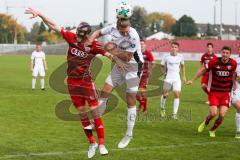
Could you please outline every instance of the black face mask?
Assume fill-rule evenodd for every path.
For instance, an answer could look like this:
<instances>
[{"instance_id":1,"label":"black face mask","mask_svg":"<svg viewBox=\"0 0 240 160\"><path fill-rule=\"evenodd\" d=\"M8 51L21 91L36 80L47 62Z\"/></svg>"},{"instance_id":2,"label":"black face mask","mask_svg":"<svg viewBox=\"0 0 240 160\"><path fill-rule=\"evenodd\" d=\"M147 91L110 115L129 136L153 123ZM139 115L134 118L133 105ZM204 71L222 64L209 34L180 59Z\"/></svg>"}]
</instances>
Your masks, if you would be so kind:
<instances>
[{"instance_id":1,"label":"black face mask","mask_svg":"<svg viewBox=\"0 0 240 160\"><path fill-rule=\"evenodd\" d=\"M77 28L77 37L82 38L80 39L84 39L90 34L91 30L91 27L88 25L84 25ZM87 31L86 29L87 27Z\"/></svg>"},{"instance_id":2,"label":"black face mask","mask_svg":"<svg viewBox=\"0 0 240 160\"><path fill-rule=\"evenodd\" d=\"M77 31L77 37L81 38L82 39L86 38L89 34L87 31L79 30L81 31Z\"/></svg>"}]
</instances>

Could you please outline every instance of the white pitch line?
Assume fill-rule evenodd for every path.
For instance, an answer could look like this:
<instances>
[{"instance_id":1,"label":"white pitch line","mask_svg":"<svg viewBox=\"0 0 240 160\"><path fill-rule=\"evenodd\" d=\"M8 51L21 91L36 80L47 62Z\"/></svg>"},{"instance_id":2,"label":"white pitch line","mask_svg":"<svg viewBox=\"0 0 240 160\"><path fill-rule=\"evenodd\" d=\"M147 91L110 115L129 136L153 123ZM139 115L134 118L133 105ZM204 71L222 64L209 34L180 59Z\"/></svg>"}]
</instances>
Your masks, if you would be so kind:
<instances>
[{"instance_id":1,"label":"white pitch line","mask_svg":"<svg viewBox=\"0 0 240 160\"><path fill-rule=\"evenodd\" d=\"M137 151L146 150L163 149L168 149L184 147L199 146L213 145L226 144L232 144L236 143L240 144L240 142L236 140L237 141L219 142L212 142L194 143L185 144L173 145L157 146L141 147L135 148L117 149L110 149L109 151L115 152L124 151ZM85 151L69 151L65 152L49 152L35 153L17 154L13 155L9 155L1 156L0 159L8 159L28 157L39 157L56 156L73 155L82 155L88 153Z\"/></svg>"}]
</instances>

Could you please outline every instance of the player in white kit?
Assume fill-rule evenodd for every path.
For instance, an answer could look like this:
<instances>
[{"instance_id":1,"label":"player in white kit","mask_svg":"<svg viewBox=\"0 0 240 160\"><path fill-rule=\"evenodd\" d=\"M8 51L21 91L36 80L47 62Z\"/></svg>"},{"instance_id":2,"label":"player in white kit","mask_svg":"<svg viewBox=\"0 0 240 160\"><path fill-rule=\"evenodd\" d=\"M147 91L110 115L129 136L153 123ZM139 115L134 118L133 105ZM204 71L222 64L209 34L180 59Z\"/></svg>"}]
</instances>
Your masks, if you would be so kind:
<instances>
[{"instance_id":1,"label":"player in white kit","mask_svg":"<svg viewBox=\"0 0 240 160\"><path fill-rule=\"evenodd\" d=\"M47 65L45 57L45 53L42 50L42 46L39 44L37 44L34 52L32 52L31 59L31 63L32 79L32 90L36 89L35 88L36 82L36 80L39 74L40 77L40 81L41 89L44 90L45 90L44 84L45 70L47 70Z\"/></svg>"},{"instance_id":2,"label":"player in white kit","mask_svg":"<svg viewBox=\"0 0 240 160\"><path fill-rule=\"evenodd\" d=\"M180 43L174 42L171 45L171 50L170 54L164 56L161 62L162 73L165 73L165 77L163 85L163 89L162 93L160 107L161 105L161 112L160 112L162 117L165 117L165 105L166 99L170 90L172 89L174 94L174 98L173 115L173 119L177 119L177 114L179 106L179 100L181 89L182 81L181 83L180 72L180 66L182 70L182 77L184 84L186 81L186 74L185 68L184 59L182 55L178 54L179 44Z\"/></svg>"},{"instance_id":3,"label":"player in white kit","mask_svg":"<svg viewBox=\"0 0 240 160\"><path fill-rule=\"evenodd\" d=\"M136 108L136 95L138 91L139 79L137 74L138 70L138 61L142 61L143 59L141 51L140 40L139 36L137 32L134 28L130 27L130 21L127 19L118 18L117 23L106 27L93 33L92 40L105 35L110 35L114 44L115 42L117 49L116 47L115 51L111 53L116 56L120 59L125 63L125 70L121 70L115 65L106 80L100 95L99 102L99 109L102 115L106 107L107 99L109 95L115 87L126 83L127 87L126 94L126 98L128 110L127 119L127 130L125 135L118 145L118 148L124 148L128 145L132 138L133 134L133 130L137 113Z\"/></svg>"},{"instance_id":4,"label":"player in white kit","mask_svg":"<svg viewBox=\"0 0 240 160\"><path fill-rule=\"evenodd\" d=\"M236 79L233 89L231 93L231 99L232 103L236 110L236 134L235 138L240 139L240 46L238 49L238 54L239 56L235 59L237 63L237 67L236 72L237 72Z\"/></svg>"}]
</instances>

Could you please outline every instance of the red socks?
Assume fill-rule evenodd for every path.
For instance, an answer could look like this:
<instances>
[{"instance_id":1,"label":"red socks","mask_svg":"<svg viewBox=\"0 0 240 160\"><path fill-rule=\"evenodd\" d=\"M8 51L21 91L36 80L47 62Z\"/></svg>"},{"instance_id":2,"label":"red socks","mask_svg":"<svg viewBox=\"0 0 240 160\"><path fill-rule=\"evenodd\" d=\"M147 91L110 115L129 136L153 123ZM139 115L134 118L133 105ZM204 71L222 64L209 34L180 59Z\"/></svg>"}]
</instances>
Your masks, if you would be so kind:
<instances>
[{"instance_id":1,"label":"red socks","mask_svg":"<svg viewBox=\"0 0 240 160\"><path fill-rule=\"evenodd\" d=\"M211 131L215 131L222 123L223 122L223 118L219 117L215 122L212 128L211 127Z\"/></svg>"},{"instance_id":2,"label":"red socks","mask_svg":"<svg viewBox=\"0 0 240 160\"><path fill-rule=\"evenodd\" d=\"M99 142L99 145L104 144L104 128L101 118L96 118L98 119L94 119L94 123L98 138Z\"/></svg>"},{"instance_id":3,"label":"red socks","mask_svg":"<svg viewBox=\"0 0 240 160\"><path fill-rule=\"evenodd\" d=\"M207 115L205 122L206 127L212 119L214 117L208 116Z\"/></svg>"},{"instance_id":4,"label":"red socks","mask_svg":"<svg viewBox=\"0 0 240 160\"><path fill-rule=\"evenodd\" d=\"M147 98L145 97L140 97L142 98L137 97L137 99L139 102L139 111L141 111L143 107L143 111L144 113L147 109Z\"/></svg>"},{"instance_id":5,"label":"red socks","mask_svg":"<svg viewBox=\"0 0 240 160\"><path fill-rule=\"evenodd\" d=\"M86 135L88 139L90 144L94 144L95 142L93 134L91 129L85 129L86 127L91 126L91 123L89 118L88 117L84 119L81 119L81 121L85 134Z\"/></svg>"}]
</instances>

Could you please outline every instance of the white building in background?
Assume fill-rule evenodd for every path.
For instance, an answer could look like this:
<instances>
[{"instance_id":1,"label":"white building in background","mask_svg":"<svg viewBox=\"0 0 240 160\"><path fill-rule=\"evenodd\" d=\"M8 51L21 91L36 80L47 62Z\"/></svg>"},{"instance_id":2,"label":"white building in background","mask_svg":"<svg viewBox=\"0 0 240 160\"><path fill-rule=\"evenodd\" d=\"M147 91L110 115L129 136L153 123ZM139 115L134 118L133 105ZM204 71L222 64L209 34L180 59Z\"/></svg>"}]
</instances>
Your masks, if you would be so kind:
<instances>
[{"instance_id":1,"label":"white building in background","mask_svg":"<svg viewBox=\"0 0 240 160\"><path fill-rule=\"evenodd\" d=\"M146 38L148 40L160 40L164 39L173 40L175 37L170 34L169 34L162 32L158 32Z\"/></svg>"}]
</instances>

